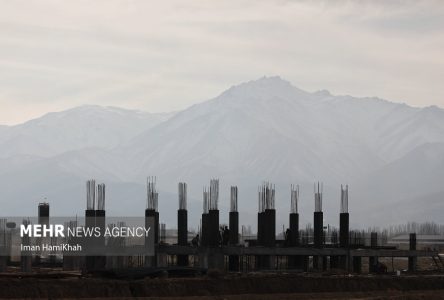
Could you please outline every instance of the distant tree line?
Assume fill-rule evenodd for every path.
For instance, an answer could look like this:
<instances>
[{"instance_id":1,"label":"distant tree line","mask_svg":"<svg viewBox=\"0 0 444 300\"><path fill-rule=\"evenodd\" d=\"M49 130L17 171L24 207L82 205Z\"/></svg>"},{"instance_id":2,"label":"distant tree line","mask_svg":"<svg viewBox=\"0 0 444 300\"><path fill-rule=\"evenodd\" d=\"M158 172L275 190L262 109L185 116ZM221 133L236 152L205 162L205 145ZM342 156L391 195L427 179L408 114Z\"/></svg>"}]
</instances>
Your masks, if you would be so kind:
<instances>
[{"instance_id":1,"label":"distant tree line","mask_svg":"<svg viewBox=\"0 0 444 300\"><path fill-rule=\"evenodd\" d=\"M394 225L390 226L387 230L388 236L394 236L404 234L414 233L422 235L444 235L444 225L433 223L435 222L426 222L422 223L412 222L407 222L409 223L398 225Z\"/></svg>"}]
</instances>

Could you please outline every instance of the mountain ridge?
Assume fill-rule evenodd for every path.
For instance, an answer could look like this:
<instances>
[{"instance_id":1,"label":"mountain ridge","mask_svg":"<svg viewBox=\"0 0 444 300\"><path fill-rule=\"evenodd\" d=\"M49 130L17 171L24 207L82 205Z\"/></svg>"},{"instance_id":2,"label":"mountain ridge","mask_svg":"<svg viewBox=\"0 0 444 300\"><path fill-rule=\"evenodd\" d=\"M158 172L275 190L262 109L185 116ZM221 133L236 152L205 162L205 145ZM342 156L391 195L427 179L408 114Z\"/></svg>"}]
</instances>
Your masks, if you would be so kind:
<instances>
[{"instance_id":1,"label":"mountain ridge","mask_svg":"<svg viewBox=\"0 0 444 300\"><path fill-rule=\"evenodd\" d=\"M9 151L0 156L0 189L8 199L6 210L17 210L29 199L35 199L32 189L22 190L16 182L65 201L83 208L84 180L93 177L114 185L108 204L110 210L123 212L130 207L121 206L127 194L143 208L143 186L147 175L157 176L164 217L169 222L174 222L176 184L180 181L188 181L190 203L199 208L202 188L212 176L221 178L221 199L228 199L229 185L239 185L241 214L256 206L256 187L266 178L276 183L279 220L287 220L286 213L289 206L288 188L291 183L301 184L301 208L304 222L310 220L308 212L312 211L312 183L319 180L324 182L326 196L325 211L326 222L336 223L338 205L337 190L340 183L349 183L351 187L351 208L356 207L354 217L364 223L368 220L390 222L391 215L383 210L385 203L407 203L413 212L414 199L396 191L406 185L411 185L410 172L421 170L414 178L420 183L417 199L432 199L436 210L440 170L433 167L433 160L440 161L444 142L444 110L437 107L416 108L373 97L336 96L327 91L309 93L278 77L265 77L260 79L233 86L210 100L194 105L163 120L135 122L140 114L128 113L121 118L109 111L96 106L81 108L87 111L79 113L79 118L65 124L50 129L58 135L61 130L91 119L88 114L96 109L107 112L102 122L81 124L87 133L92 130L91 143L85 143L80 147L66 147L59 151L34 149L27 144L21 145L27 139L18 135L15 150L26 146L26 152ZM114 135L102 134L103 127L106 133L117 129L124 138L116 140ZM380 215L370 217L365 210L370 207L382 211ZM421 151L434 153L433 159L423 155ZM427 204L422 211L418 211L418 215L427 215ZM45 183L41 174L46 174L49 183ZM37 130L37 142L42 132ZM0 136L0 147L5 147ZM382 198L374 200L378 193Z\"/></svg>"},{"instance_id":2,"label":"mountain ridge","mask_svg":"<svg viewBox=\"0 0 444 300\"><path fill-rule=\"evenodd\" d=\"M68 151L94 147L111 148L118 144L123 142L142 131L152 127L167 119L169 115L147 113L135 110L129 110L112 107L103 107L95 105L84 105L59 112L51 112L21 124L8 127L0 131L0 157L7 157L11 155L25 154L48 157Z\"/></svg>"}]
</instances>

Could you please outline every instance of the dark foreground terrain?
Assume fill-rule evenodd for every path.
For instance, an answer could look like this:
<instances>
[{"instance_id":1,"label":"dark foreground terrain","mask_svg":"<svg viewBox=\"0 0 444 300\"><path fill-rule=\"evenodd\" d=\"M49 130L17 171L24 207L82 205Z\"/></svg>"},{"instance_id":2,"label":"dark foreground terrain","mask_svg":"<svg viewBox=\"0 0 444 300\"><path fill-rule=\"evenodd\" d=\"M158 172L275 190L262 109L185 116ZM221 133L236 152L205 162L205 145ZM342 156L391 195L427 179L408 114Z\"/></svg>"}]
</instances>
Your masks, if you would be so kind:
<instances>
[{"instance_id":1,"label":"dark foreground terrain","mask_svg":"<svg viewBox=\"0 0 444 300\"><path fill-rule=\"evenodd\" d=\"M191 278L167 278L123 279L98 278L77 276L73 274L49 274L23 277L18 274L0 277L0 298L17 299L79 299L106 298L127 299L131 298L148 299L172 299L178 297L182 299L228 299L232 300L267 299L444 299L444 275L403 275L398 277L389 275L376 276L323 275L279 274L256 274L223 276L217 273L211 276Z\"/></svg>"}]
</instances>

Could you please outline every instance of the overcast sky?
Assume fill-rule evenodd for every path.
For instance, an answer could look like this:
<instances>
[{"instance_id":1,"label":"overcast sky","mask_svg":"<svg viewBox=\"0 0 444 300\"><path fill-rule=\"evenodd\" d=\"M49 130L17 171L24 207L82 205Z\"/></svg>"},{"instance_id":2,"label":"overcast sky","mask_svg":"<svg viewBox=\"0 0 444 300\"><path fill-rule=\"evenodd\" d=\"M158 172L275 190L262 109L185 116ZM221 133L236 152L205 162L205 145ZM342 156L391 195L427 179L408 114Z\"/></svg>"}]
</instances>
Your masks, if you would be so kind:
<instances>
[{"instance_id":1,"label":"overcast sky","mask_svg":"<svg viewBox=\"0 0 444 300\"><path fill-rule=\"evenodd\" d=\"M444 108L444 1L241 1L118 1L114 0L92 1L24 0L20 1L0 0L0 124L16 124L50 111L56 111L84 104L110 105L156 112L178 110L216 96L230 86L267 75L279 75L303 90L314 91L326 88L335 94L350 94L356 96L375 96L416 106L438 105Z\"/></svg>"}]
</instances>

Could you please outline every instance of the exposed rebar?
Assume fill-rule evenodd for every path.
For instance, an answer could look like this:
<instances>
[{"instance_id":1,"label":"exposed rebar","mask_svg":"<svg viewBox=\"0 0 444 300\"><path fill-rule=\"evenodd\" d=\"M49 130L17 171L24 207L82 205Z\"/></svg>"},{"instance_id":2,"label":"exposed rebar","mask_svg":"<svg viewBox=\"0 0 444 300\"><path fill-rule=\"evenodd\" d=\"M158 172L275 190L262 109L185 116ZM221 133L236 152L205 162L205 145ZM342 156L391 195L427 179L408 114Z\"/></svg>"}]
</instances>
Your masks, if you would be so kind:
<instances>
[{"instance_id":1,"label":"exposed rebar","mask_svg":"<svg viewBox=\"0 0 444 300\"><path fill-rule=\"evenodd\" d=\"M158 193L156 189L156 177L148 177L147 180L147 209L153 210L156 211L158 210Z\"/></svg>"},{"instance_id":2,"label":"exposed rebar","mask_svg":"<svg viewBox=\"0 0 444 300\"><path fill-rule=\"evenodd\" d=\"M218 210L219 189L219 179L211 179L210 182L209 201L209 210Z\"/></svg>"},{"instance_id":3,"label":"exposed rebar","mask_svg":"<svg viewBox=\"0 0 444 300\"><path fill-rule=\"evenodd\" d=\"M178 184L179 200L179 209L184 210L188 209L187 208L187 185L185 182L181 182Z\"/></svg>"},{"instance_id":4,"label":"exposed rebar","mask_svg":"<svg viewBox=\"0 0 444 300\"><path fill-rule=\"evenodd\" d=\"M317 191L316 188L316 184L314 184L315 204L315 212L322 212L322 200L323 188L323 184L318 182L317 185Z\"/></svg>"},{"instance_id":5,"label":"exposed rebar","mask_svg":"<svg viewBox=\"0 0 444 300\"><path fill-rule=\"evenodd\" d=\"M205 188L204 186L203 191L203 212L204 214L208 214L209 210L209 193L206 186Z\"/></svg>"},{"instance_id":6,"label":"exposed rebar","mask_svg":"<svg viewBox=\"0 0 444 300\"><path fill-rule=\"evenodd\" d=\"M100 210L105 210L105 184L103 183L99 184L98 183L97 190L97 209Z\"/></svg>"},{"instance_id":7,"label":"exposed rebar","mask_svg":"<svg viewBox=\"0 0 444 300\"><path fill-rule=\"evenodd\" d=\"M264 182L258 189L258 194L259 212L263 212L268 209L275 209L275 185L269 182Z\"/></svg>"},{"instance_id":8,"label":"exposed rebar","mask_svg":"<svg viewBox=\"0 0 444 300\"><path fill-rule=\"evenodd\" d=\"M230 211L233 212L237 212L238 210L238 190L237 186L231 186L230 201Z\"/></svg>"},{"instance_id":9,"label":"exposed rebar","mask_svg":"<svg viewBox=\"0 0 444 300\"><path fill-rule=\"evenodd\" d=\"M298 213L298 209L299 193L299 185L291 185L291 213Z\"/></svg>"},{"instance_id":10,"label":"exposed rebar","mask_svg":"<svg viewBox=\"0 0 444 300\"><path fill-rule=\"evenodd\" d=\"M348 185L345 186L345 189L341 184L341 211L339 212L344 213L348 213Z\"/></svg>"},{"instance_id":11,"label":"exposed rebar","mask_svg":"<svg viewBox=\"0 0 444 300\"><path fill-rule=\"evenodd\" d=\"M93 210L95 209L96 195L96 187L95 180L93 179L86 181L87 200L87 209L89 210Z\"/></svg>"}]
</instances>

